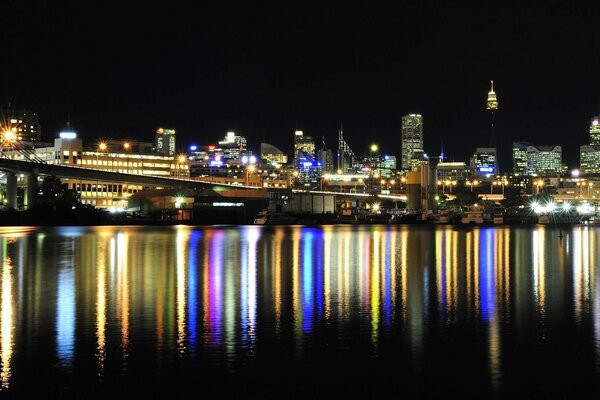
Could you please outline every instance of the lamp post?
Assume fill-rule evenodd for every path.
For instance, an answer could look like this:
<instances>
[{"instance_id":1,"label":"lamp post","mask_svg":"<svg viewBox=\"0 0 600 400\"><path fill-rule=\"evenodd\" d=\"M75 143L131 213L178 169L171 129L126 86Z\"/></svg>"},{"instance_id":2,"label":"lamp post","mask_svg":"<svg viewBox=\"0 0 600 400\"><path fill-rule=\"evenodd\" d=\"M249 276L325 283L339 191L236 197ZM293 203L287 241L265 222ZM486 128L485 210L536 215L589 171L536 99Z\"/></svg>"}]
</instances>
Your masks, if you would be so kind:
<instances>
[{"instance_id":1,"label":"lamp post","mask_svg":"<svg viewBox=\"0 0 600 400\"><path fill-rule=\"evenodd\" d=\"M131 148L131 144L129 142L125 142L123 145L123 148L126 153L126 173L129 173L129 153Z\"/></svg>"},{"instance_id":2,"label":"lamp post","mask_svg":"<svg viewBox=\"0 0 600 400\"><path fill-rule=\"evenodd\" d=\"M255 168L255 165L251 164L252 165L248 165L246 169L246 186L249 186L249 177L250 173L254 172Z\"/></svg>"},{"instance_id":3,"label":"lamp post","mask_svg":"<svg viewBox=\"0 0 600 400\"><path fill-rule=\"evenodd\" d=\"M187 162L187 158L185 154L181 154L177 156L176 173L177 178L182 176L182 168Z\"/></svg>"},{"instance_id":4,"label":"lamp post","mask_svg":"<svg viewBox=\"0 0 600 400\"><path fill-rule=\"evenodd\" d=\"M99 160L99 155L102 151L102 153L106 151L108 146L107 145L105 142L101 142L98 144L96 156L97 162L96 167L98 170L100 165Z\"/></svg>"}]
</instances>

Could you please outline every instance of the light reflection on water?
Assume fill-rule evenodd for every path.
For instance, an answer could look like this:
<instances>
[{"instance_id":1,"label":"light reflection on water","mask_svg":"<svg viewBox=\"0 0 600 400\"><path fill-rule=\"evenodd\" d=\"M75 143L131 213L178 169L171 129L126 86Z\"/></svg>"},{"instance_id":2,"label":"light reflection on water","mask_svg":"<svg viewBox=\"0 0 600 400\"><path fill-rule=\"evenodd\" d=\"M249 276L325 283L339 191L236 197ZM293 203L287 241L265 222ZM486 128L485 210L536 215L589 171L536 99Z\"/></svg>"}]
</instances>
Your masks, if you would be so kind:
<instances>
[{"instance_id":1,"label":"light reflection on water","mask_svg":"<svg viewBox=\"0 0 600 400\"><path fill-rule=\"evenodd\" d=\"M387 360L388 354L403 354L395 361L407 367L418 380L437 373L436 358L429 350L457 340L474 345L463 349L467 357L486 366L482 374L487 393L510 393L515 380L509 370L516 368L514 349L526 346L570 345L557 338L582 335L580 346L594 353L592 377L600 374L600 284L596 253L600 236L596 227L580 226L560 230L549 227L510 228L394 227L381 226L267 227L248 226L198 229L180 226L159 228L114 227L0 231L0 255L2 259L0 294L0 383L2 390L27 383L32 358L45 367L51 376L61 369L89 380L94 376L100 381L142 374L161 376L182 361L192 369L237 372L280 351L289 363L298 363L322 349L334 349L337 355L356 352L357 369L367 355L369 360ZM45 340L48 331L53 331L53 340ZM86 360L93 358L93 372Z\"/></svg>"}]
</instances>

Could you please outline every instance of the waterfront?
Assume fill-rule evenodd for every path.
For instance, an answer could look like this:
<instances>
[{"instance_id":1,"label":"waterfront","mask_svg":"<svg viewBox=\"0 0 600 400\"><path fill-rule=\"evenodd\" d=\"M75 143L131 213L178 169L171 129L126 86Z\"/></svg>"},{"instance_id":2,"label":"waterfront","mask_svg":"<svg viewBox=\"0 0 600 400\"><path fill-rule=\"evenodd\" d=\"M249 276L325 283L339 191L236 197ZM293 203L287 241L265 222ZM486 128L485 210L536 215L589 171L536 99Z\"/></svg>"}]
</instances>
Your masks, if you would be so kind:
<instances>
[{"instance_id":1,"label":"waterfront","mask_svg":"<svg viewBox=\"0 0 600 400\"><path fill-rule=\"evenodd\" d=\"M389 392L395 397L468 396L482 398L582 397L599 392L600 356L600 273L599 269L600 229L590 226L465 227L420 225L329 226L317 227L266 227L252 226L197 228L191 226L127 227L1 228L0 233L0 393L21 397L134 397L183 394L190 389L194 395L234 395L250 397L377 397Z\"/></svg>"}]
</instances>

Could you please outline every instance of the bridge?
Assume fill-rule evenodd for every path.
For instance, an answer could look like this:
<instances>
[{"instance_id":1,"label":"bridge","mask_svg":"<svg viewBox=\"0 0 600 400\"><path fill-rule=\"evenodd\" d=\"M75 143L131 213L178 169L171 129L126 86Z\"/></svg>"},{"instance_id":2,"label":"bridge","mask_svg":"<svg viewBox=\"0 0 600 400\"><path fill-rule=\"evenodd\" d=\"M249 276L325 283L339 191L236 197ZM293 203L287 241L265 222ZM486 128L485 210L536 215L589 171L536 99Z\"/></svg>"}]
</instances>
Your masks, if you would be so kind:
<instances>
[{"instance_id":1,"label":"bridge","mask_svg":"<svg viewBox=\"0 0 600 400\"><path fill-rule=\"evenodd\" d=\"M30 204L32 197L37 191L37 177L41 175L50 175L70 179L129 184L133 184L154 187L183 188L196 188L203 187L218 190L225 188L230 189L259 189L256 187L203 181L198 179L175 177L163 177L124 173L101 170L69 165L59 165L4 158L0 158L0 171L6 172L7 190L7 207L16 209L17 203L17 175L22 174L27 175L27 185L25 193L26 204Z\"/></svg>"},{"instance_id":2,"label":"bridge","mask_svg":"<svg viewBox=\"0 0 600 400\"><path fill-rule=\"evenodd\" d=\"M0 157L0 171L6 172L7 190L7 207L12 208L17 208L17 175L23 174L27 176L27 184L25 192L25 204L32 204L32 197L37 191L37 178L41 175L49 175L68 179L140 185L150 187L181 188L208 188L218 191L224 189L263 189L257 187L237 184L217 183L203 180L199 178L164 177L115 172L70 165L49 164L37 161L18 160ZM372 194L328 191L304 190L293 190L294 193L331 194L346 198L365 199L372 197ZM378 198L399 201L406 201L406 195L377 194ZM288 189L267 188L271 191L279 191Z\"/></svg>"}]
</instances>

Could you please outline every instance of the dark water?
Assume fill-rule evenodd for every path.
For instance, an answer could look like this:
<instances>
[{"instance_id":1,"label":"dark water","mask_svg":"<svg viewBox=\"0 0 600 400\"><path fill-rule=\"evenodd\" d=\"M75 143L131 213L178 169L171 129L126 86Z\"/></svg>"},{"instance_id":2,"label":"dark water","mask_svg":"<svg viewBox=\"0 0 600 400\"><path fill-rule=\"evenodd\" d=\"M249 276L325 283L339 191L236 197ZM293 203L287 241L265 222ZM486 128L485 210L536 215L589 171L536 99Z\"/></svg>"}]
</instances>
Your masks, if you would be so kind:
<instances>
[{"instance_id":1,"label":"dark water","mask_svg":"<svg viewBox=\"0 0 600 400\"><path fill-rule=\"evenodd\" d=\"M506 228L475 228L388 226L261 227L245 226L196 229L192 227L0 228L0 395L16 398L148 398L164 397L325 398L590 398L600 393L600 228L578 226L562 229L546 227Z\"/></svg>"}]
</instances>

